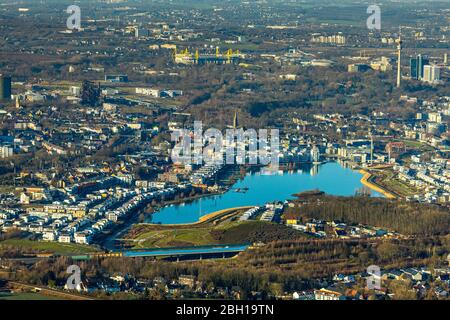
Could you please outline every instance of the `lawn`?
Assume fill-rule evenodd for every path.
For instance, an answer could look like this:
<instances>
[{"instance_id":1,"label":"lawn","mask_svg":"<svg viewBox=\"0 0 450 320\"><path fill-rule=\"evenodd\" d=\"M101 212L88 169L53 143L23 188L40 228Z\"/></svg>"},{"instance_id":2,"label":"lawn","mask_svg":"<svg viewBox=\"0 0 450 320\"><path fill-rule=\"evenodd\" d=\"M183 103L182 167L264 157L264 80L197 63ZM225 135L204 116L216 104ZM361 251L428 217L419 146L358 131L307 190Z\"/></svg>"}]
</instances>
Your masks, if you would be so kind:
<instances>
[{"instance_id":1,"label":"lawn","mask_svg":"<svg viewBox=\"0 0 450 320\"><path fill-rule=\"evenodd\" d=\"M212 232L215 230L224 230L237 224L230 219L243 210L224 210L203 217L201 222L195 224L181 225L146 225L142 227L144 229L134 231L129 234L129 243L135 248L154 248L161 247L190 246L216 244L221 242L214 238Z\"/></svg>"},{"instance_id":2,"label":"lawn","mask_svg":"<svg viewBox=\"0 0 450 320\"><path fill-rule=\"evenodd\" d=\"M405 144L408 149L414 149L419 150L425 152L434 150L434 148L430 146L425 143L418 141L406 140L402 140Z\"/></svg>"},{"instance_id":3,"label":"lawn","mask_svg":"<svg viewBox=\"0 0 450 320\"><path fill-rule=\"evenodd\" d=\"M175 246L182 246L201 245L214 244L215 242L210 233L210 228L185 228L187 229L182 229L151 231L141 235L137 238L134 247L137 248L168 247Z\"/></svg>"},{"instance_id":4,"label":"lawn","mask_svg":"<svg viewBox=\"0 0 450 320\"><path fill-rule=\"evenodd\" d=\"M29 250L35 252L41 252L59 254L63 255L74 254L80 254L94 252L99 250L95 247L86 245L76 244L69 243L71 244L54 242L34 241L23 239L7 239L9 240L0 241L0 250L2 246L12 246L21 248L26 251Z\"/></svg>"},{"instance_id":5,"label":"lawn","mask_svg":"<svg viewBox=\"0 0 450 320\"><path fill-rule=\"evenodd\" d=\"M0 300L61 300L61 298L47 296L37 293L27 293L22 293L4 294L0 294Z\"/></svg>"},{"instance_id":6,"label":"lawn","mask_svg":"<svg viewBox=\"0 0 450 320\"><path fill-rule=\"evenodd\" d=\"M0 186L0 193L3 194L10 193L14 191L14 187L10 186Z\"/></svg>"},{"instance_id":7,"label":"lawn","mask_svg":"<svg viewBox=\"0 0 450 320\"><path fill-rule=\"evenodd\" d=\"M305 238L304 234L286 226L277 224L258 221L249 221L241 222L236 220L237 216L243 213L248 208L234 209L232 208L216 212L210 215L204 216L200 222L194 224L180 225L160 225L144 224L136 225L129 231L125 241L130 246L135 249L146 248L158 248L184 246L195 246L221 244L233 244L252 243L260 241L264 242L283 239Z\"/></svg>"},{"instance_id":8,"label":"lawn","mask_svg":"<svg viewBox=\"0 0 450 320\"><path fill-rule=\"evenodd\" d=\"M150 248L184 246L194 246L218 244L226 244L243 243L284 239L291 239L304 236L303 234L285 226L276 224L257 221L238 222L227 221L216 226L210 224L200 227L170 228L166 230L158 228L151 231L148 230L135 237L133 240L129 240L134 249L142 248Z\"/></svg>"},{"instance_id":9,"label":"lawn","mask_svg":"<svg viewBox=\"0 0 450 320\"><path fill-rule=\"evenodd\" d=\"M388 170L387 170L380 173L382 174L376 175L380 177L379 181L381 186L398 194L401 196L411 196L419 192L419 190L417 190L413 187L397 179L392 171Z\"/></svg>"}]
</instances>

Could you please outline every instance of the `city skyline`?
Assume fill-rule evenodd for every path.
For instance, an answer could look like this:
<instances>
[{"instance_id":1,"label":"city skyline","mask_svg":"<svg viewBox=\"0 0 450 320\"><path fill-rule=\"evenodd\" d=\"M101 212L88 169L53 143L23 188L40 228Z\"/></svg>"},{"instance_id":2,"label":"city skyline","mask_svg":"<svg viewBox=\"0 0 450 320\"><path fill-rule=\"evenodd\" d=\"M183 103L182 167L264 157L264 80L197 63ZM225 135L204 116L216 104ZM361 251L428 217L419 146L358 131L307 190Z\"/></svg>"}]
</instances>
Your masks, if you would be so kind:
<instances>
[{"instance_id":1,"label":"city skyline","mask_svg":"<svg viewBox=\"0 0 450 320\"><path fill-rule=\"evenodd\" d=\"M6 1L0 5L0 300L137 300L157 309L156 300L170 300L165 311L180 316L216 317L219 309L206 304L221 301L226 315L280 316L289 299L301 308L310 300L448 300L450 289L449 241L450 221L450 35L448 2L442 1L381 1L376 4L353 1L191 1L85 0L74 3L22 1Z\"/></svg>"}]
</instances>

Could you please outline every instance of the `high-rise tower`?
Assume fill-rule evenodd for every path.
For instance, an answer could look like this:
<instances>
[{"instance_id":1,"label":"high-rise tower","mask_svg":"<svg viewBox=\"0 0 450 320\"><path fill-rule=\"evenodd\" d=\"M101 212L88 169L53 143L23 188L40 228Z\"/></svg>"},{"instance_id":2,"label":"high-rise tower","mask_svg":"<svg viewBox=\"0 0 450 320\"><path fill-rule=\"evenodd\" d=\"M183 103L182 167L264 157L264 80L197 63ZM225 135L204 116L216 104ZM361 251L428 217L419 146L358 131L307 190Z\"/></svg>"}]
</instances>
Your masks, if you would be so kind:
<instances>
[{"instance_id":1,"label":"high-rise tower","mask_svg":"<svg viewBox=\"0 0 450 320\"><path fill-rule=\"evenodd\" d=\"M18 109L22 108L21 107L20 100L19 96L16 96L15 103L15 107Z\"/></svg>"},{"instance_id":2,"label":"high-rise tower","mask_svg":"<svg viewBox=\"0 0 450 320\"><path fill-rule=\"evenodd\" d=\"M401 30L400 30L398 42L398 62L397 79L397 87L398 89L401 85L401 55L402 45L401 34Z\"/></svg>"},{"instance_id":3,"label":"high-rise tower","mask_svg":"<svg viewBox=\"0 0 450 320\"><path fill-rule=\"evenodd\" d=\"M0 74L0 101L11 100L11 77Z\"/></svg>"},{"instance_id":4,"label":"high-rise tower","mask_svg":"<svg viewBox=\"0 0 450 320\"><path fill-rule=\"evenodd\" d=\"M373 130L369 129L369 135L371 144L370 151L370 164L373 165L374 161L374 141L372 131Z\"/></svg>"},{"instance_id":5,"label":"high-rise tower","mask_svg":"<svg viewBox=\"0 0 450 320\"><path fill-rule=\"evenodd\" d=\"M421 80L423 79L424 75L424 67L429 64L429 59L427 56L423 56L422 54L417 55L417 56L410 59L410 75L412 79Z\"/></svg>"}]
</instances>

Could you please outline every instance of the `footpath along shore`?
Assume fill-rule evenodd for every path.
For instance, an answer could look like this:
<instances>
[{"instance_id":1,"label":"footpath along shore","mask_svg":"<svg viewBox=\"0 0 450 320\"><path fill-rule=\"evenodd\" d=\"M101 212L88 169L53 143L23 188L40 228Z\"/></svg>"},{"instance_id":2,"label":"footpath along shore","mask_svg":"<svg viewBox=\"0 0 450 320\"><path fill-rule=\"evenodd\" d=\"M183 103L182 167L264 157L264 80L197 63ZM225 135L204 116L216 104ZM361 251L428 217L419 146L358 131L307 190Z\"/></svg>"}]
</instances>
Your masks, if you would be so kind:
<instances>
[{"instance_id":1,"label":"footpath along shore","mask_svg":"<svg viewBox=\"0 0 450 320\"><path fill-rule=\"evenodd\" d=\"M398 197L397 196L385 189L381 187L371 180L375 177L370 173L365 170L361 169L359 172L364 175L363 176L361 180L361 183L367 187L379 193L383 194L386 198L391 199L395 199Z\"/></svg>"},{"instance_id":2,"label":"footpath along shore","mask_svg":"<svg viewBox=\"0 0 450 320\"><path fill-rule=\"evenodd\" d=\"M241 207L229 208L208 214L201 217L198 222L183 224L164 224L140 223L139 225L159 226L168 227L176 227L191 226L195 226L200 225L230 214L238 211L251 209L252 208L256 206L243 206L245 207Z\"/></svg>"}]
</instances>

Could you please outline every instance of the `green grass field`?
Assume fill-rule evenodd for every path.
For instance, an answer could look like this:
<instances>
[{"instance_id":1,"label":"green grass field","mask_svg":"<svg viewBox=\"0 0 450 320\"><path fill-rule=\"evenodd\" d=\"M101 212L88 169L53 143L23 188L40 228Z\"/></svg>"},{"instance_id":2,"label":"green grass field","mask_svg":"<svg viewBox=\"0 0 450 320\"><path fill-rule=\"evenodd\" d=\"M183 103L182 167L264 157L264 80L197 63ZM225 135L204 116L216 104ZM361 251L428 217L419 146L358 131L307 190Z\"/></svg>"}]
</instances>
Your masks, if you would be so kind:
<instances>
[{"instance_id":1,"label":"green grass field","mask_svg":"<svg viewBox=\"0 0 450 320\"><path fill-rule=\"evenodd\" d=\"M33 301L40 300L61 300L61 298L47 296L37 293L27 293L22 293L4 294L0 294L0 300L35 300Z\"/></svg>"},{"instance_id":2,"label":"green grass field","mask_svg":"<svg viewBox=\"0 0 450 320\"><path fill-rule=\"evenodd\" d=\"M404 142L407 148L412 149L410 148L415 149L425 152L434 150L434 148L426 144L419 141L403 140L401 141Z\"/></svg>"},{"instance_id":3,"label":"green grass field","mask_svg":"<svg viewBox=\"0 0 450 320\"><path fill-rule=\"evenodd\" d=\"M0 241L0 251L3 246L12 246L20 248L25 251L40 252L51 253L64 255L71 254L80 254L98 251L96 247L84 245L76 244L69 244L53 242L34 241L23 239L7 239L9 240Z\"/></svg>"},{"instance_id":4,"label":"green grass field","mask_svg":"<svg viewBox=\"0 0 450 320\"><path fill-rule=\"evenodd\" d=\"M14 192L14 187L12 186L0 186L0 193L9 193Z\"/></svg>"},{"instance_id":5,"label":"green grass field","mask_svg":"<svg viewBox=\"0 0 450 320\"><path fill-rule=\"evenodd\" d=\"M221 243L212 236L212 231L217 229L224 230L230 228L232 228L235 223L226 223L214 228L212 225L207 225L203 227L193 227L177 228L165 230L155 230L144 233L135 238L134 243L134 248L166 247L177 246L184 246L201 245L216 244Z\"/></svg>"},{"instance_id":6,"label":"green grass field","mask_svg":"<svg viewBox=\"0 0 450 320\"><path fill-rule=\"evenodd\" d=\"M411 186L395 178L395 174L391 171L389 170L385 170L379 175L381 179L381 185L388 190L390 190L402 196L411 196L419 192L420 191Z\"/></svg>"},{"instance_id":7,"label":"green grass field","mask_svg":"<svg viewBox=\"0 0 450 320\"><path fill-rule=\"evenodd\" d=\"M257 221L240 222L227 220L221 223L216 226L209 224L199 227L198 226L161 229L161 226L156 226L154 230L148 229L128 241L133 248L146 248L184 246L193 246L219 244L224 244L243 243L261 241L269 241L281 239L291 239L299 237L306 237L302 233L282 225Z\"/></svg>"},{"instance_id":8,"label":"green grass field","mask_svg":"<svg viewBox=\"0 0 450 320\"><path fill-rule=\"evenodd\" d=\"M185 229L163 230L157 230L148 232L141 235L134 241L134 247L137 248L162 247L179 246L202 245L211 244L215 243L210 234L210 228L187 228Z\"/></svg>"}]
</instances>

